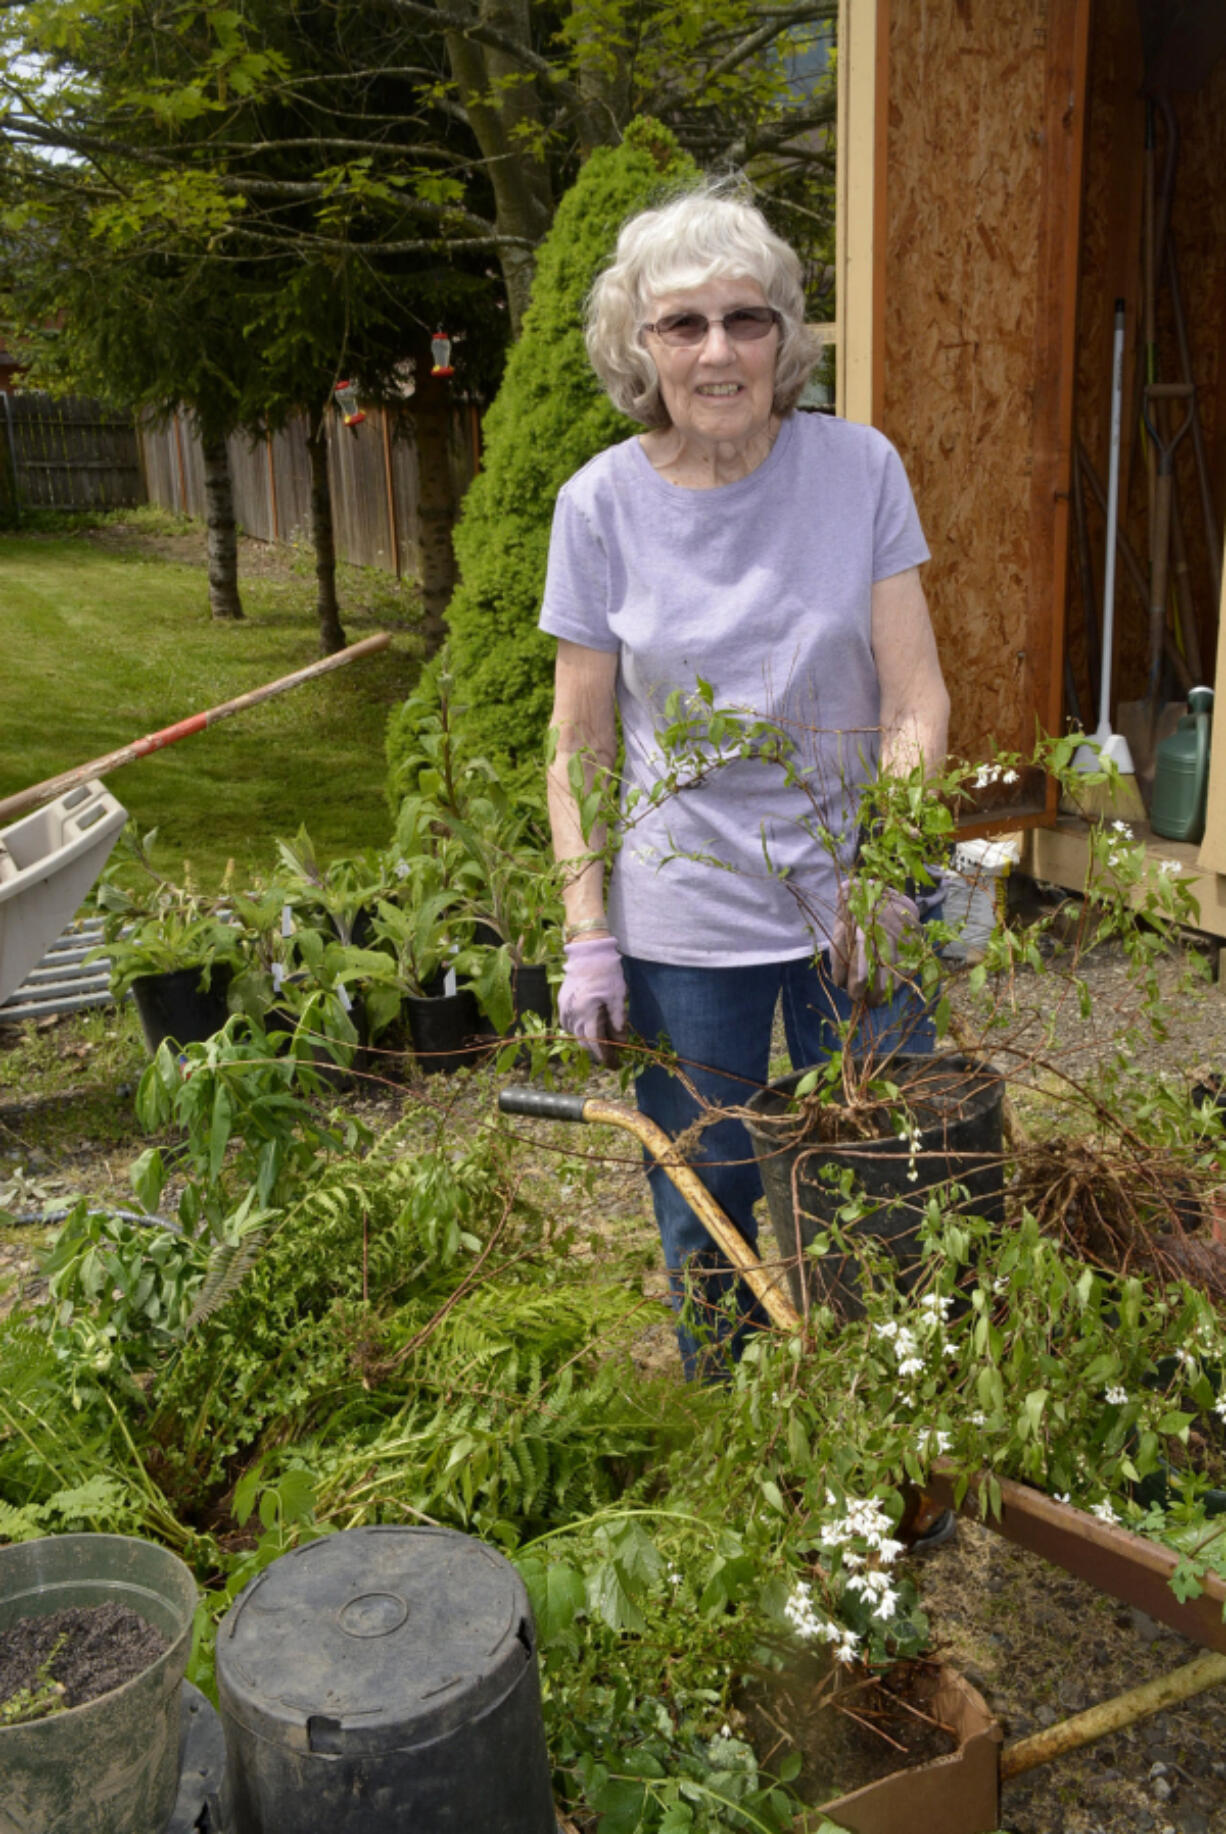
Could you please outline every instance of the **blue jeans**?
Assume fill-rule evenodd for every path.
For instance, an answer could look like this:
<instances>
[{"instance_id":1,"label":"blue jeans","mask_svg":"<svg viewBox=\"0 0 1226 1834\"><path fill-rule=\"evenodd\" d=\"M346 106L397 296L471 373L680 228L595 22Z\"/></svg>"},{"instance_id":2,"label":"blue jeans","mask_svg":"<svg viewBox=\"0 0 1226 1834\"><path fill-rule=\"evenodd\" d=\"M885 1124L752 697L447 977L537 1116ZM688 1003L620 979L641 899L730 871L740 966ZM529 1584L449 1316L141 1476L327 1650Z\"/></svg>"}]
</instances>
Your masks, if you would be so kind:
<instances>
[{"instance_id":1,"label":"blue jeans","mask_svg":"<svg viewBox=\"0 0 1226 1834\"><path fill-rule=\"evenodd\" d=\"M697 1104L680 1078L653 1061L636 1078L637 1107L675 1139L711 1108L742 1107L767 1080L773 1017L781 995L788 1052L794 1069L823 1062L840 1043L836 1024L851 1017L852 1003L812 958L780 963L707 969L658 963L624 956L630 1026L646 1044L670 1046L703 1102ZM731 1271L692 1209L647 1153L648 1177L675 1309L683 1312L677 1333L686 1378L712 1377L739 1355L746 1332L767 1322L751 1292ZM723 1210L752 1247L758 1238L753 1208L763 1191L749 1135L741 1121L728 1117L704 1127L685 1155ZM931 1051L935 1042L934 1024L910 988L903 988L887 1003L862 1013L856 1038L888 1050L900 1044L913 1051Z\"/></svg>"}]
</instances>

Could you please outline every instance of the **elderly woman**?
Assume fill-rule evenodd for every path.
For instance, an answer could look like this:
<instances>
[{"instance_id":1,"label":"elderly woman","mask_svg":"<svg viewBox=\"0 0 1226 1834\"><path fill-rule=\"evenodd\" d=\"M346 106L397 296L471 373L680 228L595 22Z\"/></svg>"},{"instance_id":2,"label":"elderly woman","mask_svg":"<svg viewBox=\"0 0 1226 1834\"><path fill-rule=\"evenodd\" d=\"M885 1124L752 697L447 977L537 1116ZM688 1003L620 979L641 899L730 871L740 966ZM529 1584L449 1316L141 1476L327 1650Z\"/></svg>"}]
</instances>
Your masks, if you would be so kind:
<instances>
[{"instance_id":1,"label":"elderly woman","mask_svg":"<svg viewBox=\"0 0 1226 1834\"><path fill-rule=\"evenodd\" d=\"M557 501L540 626L559 639L549 797L556 856L575 865L567 889L562 1024L605 1061L624 1028L675 1053L685 1078L652 1058L636 1079L638 1107L675 1137L705 1111L738 1107L766 1080L774 1012L780 1000L793 1065L822 1061L849 1017L877 1041L928 1048L924 1016L910 989L876 970L843 896L855 858L859 798L878 769L937 768L945 754L948 702L918 571L928 554L907 481L895 450L875 429L794 410L820 350L805 323L799 260L751 205L717 190L700 190L629 220L589 302L588 354L612 401L647 430L602 453L567 481ZM568 766L577 754L588 771L614 766L621 715L623 796L655 785L667 771L659 739L673 691L693 696L699 678L712 687L715 705L768 720L791 739L792 770L760 754L718 764L652 807L638 800L605 889L599 835L583 836ZM713 1338L734 1355L753 1303L720 1261L699 1221L659 1169L648 1173L675 1304L692 1293L678 1332L686 1375L708 1372ZM693 1162L714 1196L752 1244L760 1185L746 1130L731 1115L701 1129ZM879 929L896 940L918 916L909 898L888 893L879 911Z\"/></svg>"}]
</instances>

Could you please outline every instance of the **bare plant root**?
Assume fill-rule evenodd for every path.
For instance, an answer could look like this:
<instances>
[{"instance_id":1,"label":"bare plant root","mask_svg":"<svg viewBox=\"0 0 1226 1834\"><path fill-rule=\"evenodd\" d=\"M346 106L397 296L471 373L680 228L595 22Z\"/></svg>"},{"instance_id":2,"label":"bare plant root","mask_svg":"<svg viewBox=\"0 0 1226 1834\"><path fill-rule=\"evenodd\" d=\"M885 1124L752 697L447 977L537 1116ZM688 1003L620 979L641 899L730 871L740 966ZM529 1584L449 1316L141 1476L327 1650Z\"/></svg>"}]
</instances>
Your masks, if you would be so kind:
<instances>
[{"instance_id":1,"label":"bare plant root","mask_svg":"<svg viewBox=\"0 0 1226 1834\"><path fill-rule=\"evenodd\" d=\"M1226 1257L1220 1245L1199 1237L1206 1213L1201 1194L1189 1182L1186 1167L1160 1152L1144 1160L1126 1159L1080 1140L1054 1140L1030 1147L1019 1163L1011 1195L1033 1213L1039 1225L1079 1258L1112 1272L1151 1274L1162 1280L1184 1279L1218 1301L1226 1301Z\"/></svg>"}]
</instances>

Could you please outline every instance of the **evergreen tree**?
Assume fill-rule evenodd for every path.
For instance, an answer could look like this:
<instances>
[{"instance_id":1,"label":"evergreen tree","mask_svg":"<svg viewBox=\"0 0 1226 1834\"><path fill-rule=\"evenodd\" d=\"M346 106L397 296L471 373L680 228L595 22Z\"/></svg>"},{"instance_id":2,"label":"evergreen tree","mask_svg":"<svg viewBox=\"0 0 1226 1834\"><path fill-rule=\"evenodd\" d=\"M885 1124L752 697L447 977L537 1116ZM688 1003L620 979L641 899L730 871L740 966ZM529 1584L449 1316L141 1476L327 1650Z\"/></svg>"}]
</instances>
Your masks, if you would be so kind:
<instances>
[{"instance_id":1,"label":"evergreen tree","mask_svg":"<svg viewBox=\"0 0 1226 1834\"><path fill-rule=\"evenodd\" d=\"M668 130L652 120L632 122L620 146L595 150L559 206L551 231L540 248L532 298L521 337L509 354L503 383L486 417L483 467L466 496L454 540L462 579L450 606L446 665L453 679L453 702L461 744L500 763L536 766L549 719L555 641L537 630L554 502L562 483L595 454L638 429L609 403L590 366L583 338L584 304L627 216L699 181L699 170Z\"/></svg>"}]
</instances>

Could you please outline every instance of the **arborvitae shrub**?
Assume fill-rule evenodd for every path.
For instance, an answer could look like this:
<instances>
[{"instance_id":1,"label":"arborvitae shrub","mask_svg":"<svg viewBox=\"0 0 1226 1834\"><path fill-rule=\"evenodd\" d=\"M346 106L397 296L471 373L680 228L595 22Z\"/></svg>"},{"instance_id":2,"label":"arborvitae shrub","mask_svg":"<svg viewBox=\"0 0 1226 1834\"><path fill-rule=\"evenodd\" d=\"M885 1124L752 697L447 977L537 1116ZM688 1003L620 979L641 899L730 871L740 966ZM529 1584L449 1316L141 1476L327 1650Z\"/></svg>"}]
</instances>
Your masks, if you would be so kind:
<instances>
[{"instance_id":1,"label":"arborvitae shrub","mask_svg":"<svg viewBox=\"0 0 1226 1834\"><path fill-rule=\"evenodd\" d=\"M552 229L541 247L532 298L520 338L509 355L502 385L485 419L482 468L467 494L454 538L461 579L448 611L449 639L437 666L447 668L461 748L505 765L537 769L550 712L555 642L535 629L544 586L550 526L557 491L570 475L601 450L638 429L610 405L590 368L583 340L584 305L592 284L612 253L618 231L627 216L699 181L700 171L667 129L648 119L631 123L620 146L595 150L559 206ZM397 767L414 746L413 711L401 708L391 718L388 735L389 787L403 778Z\"/></svg>"}]
</instances>

